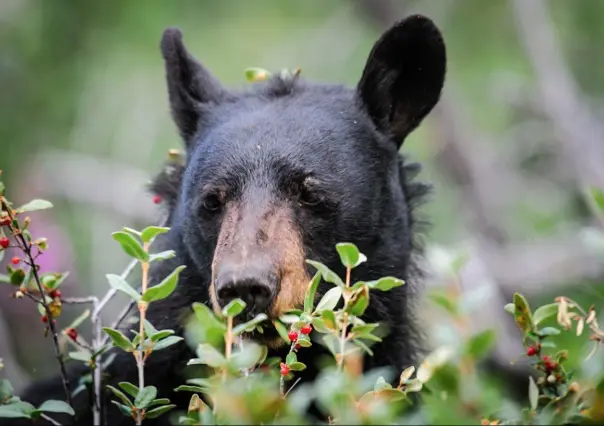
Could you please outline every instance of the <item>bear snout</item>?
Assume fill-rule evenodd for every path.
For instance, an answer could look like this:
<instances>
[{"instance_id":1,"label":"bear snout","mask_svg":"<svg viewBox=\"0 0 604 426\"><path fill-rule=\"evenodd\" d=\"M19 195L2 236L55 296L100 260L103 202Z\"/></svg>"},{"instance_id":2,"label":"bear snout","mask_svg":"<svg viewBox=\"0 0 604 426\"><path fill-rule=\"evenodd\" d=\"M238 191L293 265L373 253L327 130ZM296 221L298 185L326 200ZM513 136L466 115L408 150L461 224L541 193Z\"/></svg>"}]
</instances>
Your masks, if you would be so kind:
<instances>
[{"instance_id":1,"label":"bear snout","mask_svg":"<svg viewBox=\"0 0 604 426\"><path fill-rule=\"evenodd\" d=\"M266 313L273 302L277 293L278 287L278 277L270 263L261 261L255 262L249 264L243 263L231 263L227 261L219 266L214 284L215 291L218 304L223 307L236 298L243 300L246 304L246 312L251 314L262 313Z\"/></svg>"}]
</instances>

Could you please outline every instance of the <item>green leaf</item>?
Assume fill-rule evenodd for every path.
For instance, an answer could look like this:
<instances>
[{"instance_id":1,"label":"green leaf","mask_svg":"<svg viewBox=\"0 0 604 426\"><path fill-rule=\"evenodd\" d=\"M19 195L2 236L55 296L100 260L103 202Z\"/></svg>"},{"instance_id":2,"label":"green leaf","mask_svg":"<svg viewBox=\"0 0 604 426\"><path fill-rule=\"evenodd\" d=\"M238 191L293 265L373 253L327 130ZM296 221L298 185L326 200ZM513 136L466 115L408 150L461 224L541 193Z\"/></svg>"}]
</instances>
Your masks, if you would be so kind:
<instances>
[{"instance_id":1,"label":"green leaf","mask_svg":"<svg viewBox=\"0 0 604 426\"><path fill-rule=\"evenodd\" d=\"M150 226L146 228L141 232L141 239L144 243L148 243L158 235L161 234L168 232L171 229L167 227Z\"/></svg>"},{"instance_id":2,"label":"green leaf","mask_svg":"<svg viewBox=\"0 0 604 426\"><path fill-rule=\"evenodd\" d=\"M297 362L297 356L295 352L289 352L286 357L285 363L287 364L291 364L292 363Z\"/></svg>"},{"instance_id":3,"label":"green leaf","mask_svg":"<svg viewBox=\"0 0 604 426\"><path fill-rule=\"evenodd\" d=\"M335 284L343 288L345 285L341 278L334 272L324 265L322 263L310 260L306 260L306 262L317 269L317 271L321 273L324 281Z\"/></svg>"},{"instance_id":4,"label":"green leaf","mask_svg":"<svg viewBox=\"0 0 604 426\"><path fill-rule=\"evenodd\" d=\"M153 342L159 341L160 340L166 337L170 336L174 334L174 330L165 330L154 332L149 332L149 330L145 330L148 335L149 335L149 339Z\"/></svg>"},{"instance_id":5,"label":"green leaf","mask_svg":"<svg viewBox=\"0 0 604 426\"><path fill-rule=\"evenodd\" d=\"M354 268L367 260L366 256L360 253L356 245L352 243L340 243L336 245L336 249L340 257L340 259L343 265L348 268Z\"/></svg>"},{"instance_id":6,"label":"green leaf","mask_svg":"<svg viewBox=\"0 0 604 426\"><path fill-rule=\"evenodd\" d=\"M9 380L5 379L0 379L0 401L2 401L9 398L13 396L14 392L12 385Z\"/></svg>"},{"instance_id":7,"label":"green leaf","mask_svg":"<svg viewBox=\"0 0 604 426\"><path fill-rule=\"evenodd\" d=\"M132 413L130 408L129 407L119 403L116 401L111 401L111 403L115 404L120 410L122 413L128 417L131 417Z\"/></svg>"},{"instance_id":8,"label":"green leaf","mask_svg":"<svg viewBox=\"0 0 604 426\"><path fill-rule=\"evenodd\" d=\"M284 341L286 343L290 345L291 341L288 336L288 331L286 327L280 321L276 320L272 322L274 326L280 336Z\"/></svg>"},{"instance_id":9,"label":"green leaf","mask_svg":"<svg viewBox=\"0 0 604 426\"><path fill-rule=\"evenodd\" d=\"M339 339L333 335L331 334L327 334L323 336L323 343L331 353L335 356L338 352L337 348L339 344Z\"/></svg>"},{"instance_id":10,"label":"green leaf","mask_svg":"<svg viewBox=\"0 0 604 426\"><path fill-rule=\"evenodd\" d=\"M131 383L127 382L121 382L117 384L126 392L131 396L135 398L138 394L140 389L138 387Z\"/></svg>"},{"instance_id":11,"label":"green leaf","mask_svg":"<svg viewBox=\"0 0 604 426\"><path fill-rule=\"evenodd\" d=\"M179 266L169 275L161 282L158 285L148 288L142 296L142 300L148 302L156 301L164 299L170 295L175 289L178 283L179 274L186 266L182 265Z\"/></svg>"},{"instance_id":12,"label":"green leaf","mask_svg":"<svg viewBox=\"0 0 604 426\"><path fill-rule=\"evenodd\" d=\"M531 376L529 376L529 397L530 405L532 410L536 410L538 404L539 390L536 384Z\"/></svg>"},{"instance_id":13,"label":"green leaf","mask_svg":"<svg viewBox=\"0 0 604 426\"><path fill-rule=\"evenodd\" d=\"M163 339L154 344L153 345L153 351L164 349L177 343L184 339L183 338L179 336L171 336Z\"/></svg>"},{"instance_id":14,"label":"green leaf","mask_svg":"<svg viewBox=\"0 0 604 426\"><path fill-rule=\"evenodd\" d=\"M218 329L222 333L226 332L226 326L221 322L207 305L198 302L194 302L192 306L194 311L195 316L201 326L205 329Z\"/></svg>"},{"instance_id":15,"label":"green leaf","mask_svg":"<svg viewBox=\"0 0 604 426\"><path fill-rule=\"evenodd\" d=\"M147 408L148 409L151 407L161 405L165 405L170 404L170 400L167 398L159 398L152 401Z\"/></svg>"},{"instance_id":16,"label":"green leaf","mask_svg":"<svg viewBox=\"0 0 604 426\"><path fill-rule=\"evenodd\" d=\"M175 392L187 391L185 392L204 393L205 393L209 390L205 387L196 386L192 385L181 385L174 389Z\"/></svg>"},{"instance_id":17,"label":"green leaf","mask_svg":"<svg viewBox=\"0 0 604 426\"><path fill-rule=\"evenodd\" d=\"M478 360L482 358L487 355L492 348L496 341L496 333L492 330L486 330L472 336L465 346L465 350L468 355L474 360Z\"/></svg>"},{"instance_id":18,"label":"green leaf","mask_svg":"<svg viewBox=\"0 0 604 426\"><path fill-rule=\"evenodd\" d=\"M317 272L309 283L308 288L305 295L304 306L304 311L309 314L312 312L314 300L316 295L316 292L321 280L321 273Z\"/></svg>"},{"instance_id":19,"label":"green leaf","mask_svg":"<svg viewBox=\"0 0 604 426\"><path fill-rule=\"evenodd\" d=\"M0 274L0 282L7 283L11 283L10 277L8 275L4 274ZM2 251L0 255L1 256L3 255L4 251ZM0 261L2 260L1 258Z\"/></svg>"},{"instance_id":20,"label":"green leaf","mask_svg":"<svg viewBox=\"0 0 604 426\"><path fill-rule=\"evenodd\" d=\"M260 323L264 321L268 318L266 314L261 313L257 315L251 320L245 323L239 325L233 328L233 335L237 336L245 332L252 332Z\"/></svg>"},{"instance_id":21,"label":"green leaf","mask_svg":"<svg viewBox=\"0 0 604 426\"><path fill-rule=\"evenodd\" d=\"M515 292L514 297L515 312L514 314L516 323L523 332L525 334L533 330L534 326L531 311L527 301L521 294Z\"/></svg>"},{"instance_id":22,"label":"green leaf","mask_svg":"<svg viewBox=\"0 0 604 426\"><path fill-rule=\"evenodd\" d=\"M353 339L353 342L368 354L368 355L373 356L374 354L372 350L362 341L357 339Z\"/></svg>"},{"instance_id":23,"label":"green leaf","mask_svg":"<svg viewBox=\"0 0 604 426\"><path fill-rule=\"evenodd\" d=\"M237 372L244 369L248 369L254 367L258 362L263 355L263 351L261 346L257 344L251 342L246 344L245 344L242 350L235 353L232 356L229 360L229 364L232 369Z\"/></svg>"},{"instance_id":24,"label":"green leaf","mask_svg":"<svg viewBox=\"0 0 604 426\"><path fill-rule=\"evenodd\" d=\"M126 254L142 262L147 262L149 259L149 255L143 248L139 241L136 240L131 234L124 232L114 232L112 235L115 240L119 243Z\"/></svg>"},{"instance_id":25,"label":"green leaf","mask_svg":"<svg viewBox=\"0 0 604 426\"><path fill-rule=\"evenodd\" d=\"M589 195L590 195L593 202L593 204L599 215L604 215L604 191L596 187L592 187L590 188L589 189Z\"/></svg>"},{"instance_id":26,"label":"green leaf","mask_svg":"<svg viewBox=\"0 0 604 426\"><path fill-rule=\"evenodd\" d=\"M383 291L388 291L393 288L401 286L405 284L405 281L392 277L383 277L376 281L371 281L366 283L370 289L375 289Z\"/></svg>"},{"instance_id":27,"label":"green leaf","mask_svg":"<svg viewBox=\"0 0 604 426\"><path fill-rule=\"evenodd\" d=\"M226 317L235 317L245 310L246 304L243 300L239 299L234 299L226 305L222 310L222 315Z\"/></svg>"},{"instance_id":28,"label":"green leaf","mask_svg":"<svg viewBox=\"0 0 604 426\"><path fill-rule=\"evenodd\" d=\"M107 274L106 277L108 280L111 287L123 292L127 294L137 302L141 300L141 295L134 289L121 277L117 275L113 274Z\"/></svg>"},{"instance_id":29,"label":"green leaf","mask_svg":"<svg viewBox=\"0 0 604 426\"><path fill-rule=\"evenodd\" d=\"M452 300L446 295L439 291L433 291L428 294L429 298L435 303L444 309L450 314L457 315L458 311L455 301Z\"/></svg>"},{"instance_id":30,"label":"green leaf","mask_svg":"<svg viewBox=\"0 0 604 426\"><path fill-rule=\"evenodd\" d=\"M157 417L163 414L176 407L176 405L172 404L168 405L164 405L160 407L155 408L146 412L145 419L152 419Z\"/></svg>"},{"instance_id":31,"label":"green leaf","mask_svg":"<svg viewBox=\"0 0 604 426\"><path fill-rule=\"evenodd\" d=\"M325 293L317 305L315 312L320 312L326 310L333 310L336 306L342 296L342 287L333 287Z\"/></svg>"},{"instance_id":32,"label":"green leaf","mask_svg":"<svg viewBox=\"0 0 604 426\"><path fill-rule=\"evenodd\" d=\"M152 386L146 386L142 389L141 389L135 399L134 404L137 408L142 409L147 408L148 405L155 399L157 395L157 391L156 387Z\"/></svg>"},{"instance_id":33,"label":"green leaf","mask_svg":"<svg viewBox=\"0 0 604 426\"><path fill-rule=\"evenodd\" d=\"M246 79L250 82L255 82L267 80L271 76L270 72L264 69L256 67L250 67L252 68L247 68L245 71L245 75Z\"/></svg>"},{"instance_id":34,"label":"green leaf","mask_svg":"<svg viewBox=\"0 0 604 426\"><path fill-rule=\"evenodd\" d=\"M554 327L544 327L543 329L539 330L538 334L541 336L553 336L558 335L561 333L559 329Z\"/></svg>"},{"instance_id":35,"label":"green leaf","mask_svg":"<svg viewBox=\"0 0 604 426\"><path fill-rule=\"evenodd\" d=\"M11 284L16 285L20 285L24 282L25 278L25 271L20 268L15 270L11 272L10 279Z\"/></svg>"},{"instance_id":36,"label":"green leaf","mask_svg":"<svg viewBox=\"0 0 604 426\"><path fill-rule=\"evenodd\" d=\"M293 371L303 371L305 368L306 370L306 365L300 362L293 362L295 363L288 364L290 370Z\"/></svg>"},{"instance_id":37,"label":"green leaf","mask_svg":"<svg viewBox=\"0 0 604 426\"><path fill-rule=\"evenodd\" d=\"M104 326L103 331L108 334L112 341L114 346L118 346L127 352L134 352L135 348L131 341L123 334L119 331Z\"/></svg>"},{"instance_id":38,"label":"green leaf","mask_svg":"<svg viewBox=\"0 0 604 426\"><path fill-rule=\"evenodd\" d=\"M52 208L53 206L51 202L41 199L35 199L31 201L18 208L17 210L21 212L25 212L34 211Z\"/></svg>"},{"instance_id":39,"label":"green leaf","mask_svg":"<svg viewBox=\"0 0 604 426\"><path fill-rule=\"evenodd\" d=\"M551 304L543 305L536 309L533 315L533 321L536 326L541 322L557 314L558 310L558 303L553 303Z\"/></svg>"},{"instance_id":40,"label":"green leaf","mask_svg":"<svg viewBox=\"0 0 604 426\"><path fill-rule=\"evenodd\" d=\"M140 238L142 233L132 228L126 227L123 228L124 231L129 233Z\"/></svg>"},{"instance_id":41,"label":"green leaf","mask_svg":"<svg viewBox=\"0 0 604 426\"><path fill-rule=\"evenodd\" d=\"M322 318L317 317L313 317L312 320L312 325L314 329L320 333L326 333L330 332L330 330L327 325L324 319ZM330 311L322 311L325 312L332 312Z\"/></svg>"},{"instance_id":42,"label":"green leaf","mask_svg":"<svg viewBox=\"0 0 604 426\"><path fill-rule=\"evenodd\" d=\"M121 391L118 389L110 385L105 386L112 392L129 407L132 407L133 405L132 401Z\"/></svg>"},{"instance_id":43,"label":"green leaf","mask_svg":"<svg viewBox=\"0 0 604 426\"><path fill-rule=\"evenodd\" d=\"M211 367L216 368L220 368L226 366L226 359L223 354L219 352L211 345L206 343L203 343L198 345L196 352L198 358L191 359L188 363L188 365L201 364L205 364Z\"/></svg>"},{"instance_id":44,"label":"green leaf","mask_svg":"<svg viewBox=\"0 0 604 426\"><path fill-rule=\"evenodd\" d=\"M385 381L384 377L380 376L377 380L374 386L374 391L376 392L385 389L390 389L393 387L389 383Z\"/></svg>"},{"instance_id":45,"label":"green leaf","mask_svg":"<svg viewBox=\"0 0 604 426\"><path fill-rule=\"evenodd\" d=\"M357 316L362 316L365 311L369 305L369 292L366 288L366 290L361 292L356 295L350 305L350 314Z\"/></svg>"},{"instance_id":46,"label":"green leaf","mask_svg":"<svg viewBox=\"0 0 604 426\"><path fill-rule=\"evenodd\" d=\"M29 404L20 402L4 405L0 405L0 418L31 418L31 414L35 408Z\"/></svg>"},{"instance_id":47,"label":"green leaf","mask_svg":"<svg viewBox=\"0 0 604 426\"><path fill-rule=\"evenodd\" d=\"M64 413L74 416L75 414L74 410L70 405L63 401L57 400L48 400L38 407L38 411L39 410L43 412Z\"/></svg>"},{"instance_id":48,"label":"green leaf","mask_svg":"<svg viewBox=\"0 0 604 426\"><path fill-rule=\"evenodd\" d=\"M158 252L160 253L151 254L149 260L150 263L157 260L166 260L172 258L176 256L176 254L174 250L165 250L167 251Z\"/></svg>"},{"instance_id":49,"label":"green leaf","mask_svg":"<svg viewBox=\"0 0 604 426\"><path fill-rule=\"evenodd\" d=\"M92 355L90 352L86 351L77 351L75 352L69 352L69 358L73 359L74 360L80 361L88 363L90 360Z\"/></svg>"},{"instance_id":50,"label":"green leaf","mask_svg":"<svg viewBox=\"0 0 604 426\"><path fill-rule=\"evenodd\" d=\"M354 326L351 330L352 333L356 336L363 336L367 334L371 334L372 331L379 326L379 323L375 323L371 324L365 324Z\"/></svg>"}]
</instances>

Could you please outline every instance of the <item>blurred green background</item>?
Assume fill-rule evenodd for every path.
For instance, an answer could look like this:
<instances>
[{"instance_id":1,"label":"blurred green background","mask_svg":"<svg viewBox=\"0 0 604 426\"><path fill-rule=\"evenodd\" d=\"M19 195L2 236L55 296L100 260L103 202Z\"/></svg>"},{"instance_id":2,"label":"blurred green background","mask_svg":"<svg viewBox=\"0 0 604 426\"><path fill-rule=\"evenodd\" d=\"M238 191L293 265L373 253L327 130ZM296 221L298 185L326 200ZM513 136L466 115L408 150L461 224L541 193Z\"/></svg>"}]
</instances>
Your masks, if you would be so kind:
<instances>
[{"instance_id":1,"label":"blurred green background","mask_svg":"<svg viewBox=\"0 0 604 426\"><path fill-rule=\"evenodd\" d=\"M3 0L0 4L0 163L10 199L19 203L38 196L53 201L55 209L34 214L33 235L48 237L51 249L40 259L44 270L72 271L63 293L67 296L105 293L105 273L119 273L128 262L109 234L123 226L140 227L157 221L159 214L144 186L159 169L169 149L181 145L169 115L159 41L163 30L170 25L182 28L188 49L228 86L245 86L244 69L253 65L273 70L301 67L303 78L356 85L372 44L387 26L410 13L420 12L431 17L443 31L448 51L448 76L442 103L407 141L402 150L425 165L421 178L435 184L435 196L422 210L434 223L427 237L429 287L444 285L442 266L452 251L463 249L471 260L462 272L463 289L476 300L472 325L496 327L501 339L493 359L504 369L521 354L518 335L501 307L515 291L525 292L533 303L552 301L557 294L570 294L586 303L604 307L602 251L597 229L600 225L581 192L586 185L604 186L599 164L603 164L604 64L604 1L468 0L309 0L133 1ZM30 301L10 299L8 288L0 288L0 354L6 365L5 373L17 388L56 369L50 340L42 338L42 327ZM446 323L425 309L435 341L451 338ZM564 337L579 350L573 361L578 367L586 338ZM115 318L124 300L118 297L106 312L106 319ZM76 317L79 307L67 307L63 322Z\"/></svg>"}]
</instances>

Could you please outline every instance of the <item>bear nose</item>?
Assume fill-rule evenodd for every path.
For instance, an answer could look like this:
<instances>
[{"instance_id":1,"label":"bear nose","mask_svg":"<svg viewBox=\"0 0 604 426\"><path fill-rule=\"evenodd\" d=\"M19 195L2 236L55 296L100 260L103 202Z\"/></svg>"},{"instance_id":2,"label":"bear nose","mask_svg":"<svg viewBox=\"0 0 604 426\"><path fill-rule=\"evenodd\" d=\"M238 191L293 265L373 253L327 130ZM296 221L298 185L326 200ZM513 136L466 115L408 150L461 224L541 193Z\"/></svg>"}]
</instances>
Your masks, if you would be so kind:
<instances>
[{"instance_id":1,"label":"bear nose","mask_svg":"<svg viewBox=\"0 0 604 426\"><path fill-rule=\"evenodd\" d=\"M266 310L271 304L273 300L275 292L277 278L274 273L265 271L259 268L250 267L244 268L239 268L226 266L221 269L215 281L216 294L219 304L223 307L236 298L242 299L246 304L246 311L260 312Z\"/></svg>"}]
</instances>

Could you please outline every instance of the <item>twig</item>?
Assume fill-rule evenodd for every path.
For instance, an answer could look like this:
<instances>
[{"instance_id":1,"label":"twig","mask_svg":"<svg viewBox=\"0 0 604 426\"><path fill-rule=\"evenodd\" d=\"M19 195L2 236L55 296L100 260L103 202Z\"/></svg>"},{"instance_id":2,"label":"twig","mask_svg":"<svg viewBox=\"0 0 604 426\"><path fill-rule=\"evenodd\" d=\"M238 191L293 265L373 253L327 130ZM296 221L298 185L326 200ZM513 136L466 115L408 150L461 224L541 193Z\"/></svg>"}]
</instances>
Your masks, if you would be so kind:
<instances>
[{"instance_id":1,"label":"twig","mask_svg":"<svg viewBox=\"0 0 604 426\"><path fill-rule=\"evenodd\" d=\"M59 422L53 419L47 415L43 413L41 413L41 417L47 421L51 423L56 426L63 426Z\"/></svg>"},{"instance_id":2,"label":"twig","mask_svg":"<svg viewBox=\"0 0 604 426\"><path fill-rule=\"evenodd\" d=\"M147 307L147 302L141 300L138 305L140 315L139 324L140 350L133 352L137 362L139 385L141 392L144 387L144 366L147 355L147 351L144 345L145 338L144 335L144 326ZM142 286L141 295L146 292L148 286L148 282L149 260L145 261L141 261L142 277ZM143 411L140 409L137 413L136 424L141 426L143 419ZM143 243L143 250L148 253L150 242Z\"/></svg>"},{"instance_id":3,"label":"twig","mask_svg":"<svg viewBox=\"0 0 604 426\"><path fill-rule=\"evenodd\" d=\"M44 307L48 320L48 325L52 335L54 350L56 358L59 363L62 383L69 406L74 406L69 388L69 381L60 349L57 331L53 319L52 313L45 299L43 287L38 273L38 269L33 258L31 251L31 247L29 243L23 235L20 229L14 229L12 224L15 219L11 209L2 196L0 200L3 208L7 213L11 221L10 227L13 231L14 237L22 244L21 249L25 254L31 266L31 270L33 277L41 296L40 304Z\"/></svg>"},{"instance_id":4,"label":"twig","mask_svg":"<svg viewBox=\"0 0 604 426\"><path fill-rule=\"evenodd\" d=\"M342 330L340 338L340 351L339 356L337 360L338 370L342 371L344 364L344 355L347 338L348 317L348 313L345 311L343 315L343 321ZM351 268L349 265L346 270L346 276L345 289L343 293L344 303L344 310L347 306L349 301L348 291L350 287L351 273Z\"/></svg>"},{"instance_id":5,"label":"twig","mask_svg":"<svg viewBox=\"0 0 604 426\"><path fill-rule=\"evenodd\" d=\"M101 312L109 301L117 294L117 290L115 288L111 288L100 301L95 309L92 314L93 319L100 315ZM138 262L135 258L128 265L125 269L120 276L122 279L126 280L131 273Z\"/></svg>"},{"instance_id":6,"label":"twig","mask_svg":"<svg viewBox=\"0 0 604 426\"><path fill-rule=\"evenodd\" d=\"M98 303L98 298L94 296L90 296L88 297L77 297L61 298L61 302L64 304L93 304Z\"/></svg>"},{"instance_id":7,"label":"twig","mask_svg":"<svg viewBox=\"0 0 604 426\"><path fill-rule=\"evenodd\" d=\"M283 398L286 398L287 396L292 390L301 380L303 378L299 377L298 378L294 383L287 391L283 396Z\"/></svg>"}]
</instances>

